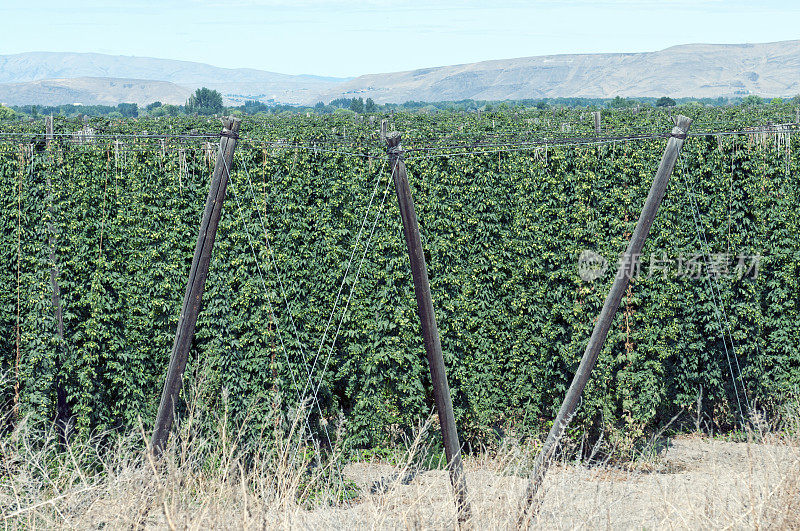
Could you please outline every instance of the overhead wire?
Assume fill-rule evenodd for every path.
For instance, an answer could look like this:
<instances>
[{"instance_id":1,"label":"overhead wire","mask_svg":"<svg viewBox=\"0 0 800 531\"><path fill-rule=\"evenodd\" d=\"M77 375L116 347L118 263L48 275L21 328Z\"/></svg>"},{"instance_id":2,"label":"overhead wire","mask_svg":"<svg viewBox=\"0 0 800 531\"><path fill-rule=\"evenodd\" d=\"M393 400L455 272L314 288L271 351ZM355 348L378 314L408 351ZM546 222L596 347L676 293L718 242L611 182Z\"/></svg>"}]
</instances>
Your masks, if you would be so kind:
<instances>
[{"instance_id":1,"label":"overhead wire","mask_svg":"<svg viewBox=\"0 0 800 531\"><path fill-rule=\"evenodd\" d=\"M315 401L322 383L344 321L345 321L355 288L358 282L366 255L368 251L378 222L382 214L385 203L392 180L389 178L385 187L382 200L375 217L369 236L366 241L356 274L352 284L351 283L349 293L332 341L331 342L323 367L321 371L319 380L313 394Z\"/></svg>"},{"instance_id":2,"label":"overhead wire","mask_svg":"<svg viewBox=\"0 0 800 531\"><path fill-rule=\"evenodd\" d=\"M300 392L300 388L294 371L290 362L288 354L273 307L260 264L253 244L248 225L244 217L241 205L234 180L223 154L221 152L217 154L221 158L231 184L234 197L236 201L240 220L244 227L250 249L254 259L261 283L271 320L275 326L276 333L295 389L298 400L298 407L302 407L303 399ZM306 419L305 424L310 433L311 429Z\"/></svg>"},{"instance_id":3,"label":"overhead wire","mask_svg":"<svg viewBox=\"0 0 800 531\"><path fill-rule=\"evenodd\" d=\"M680 157L681 176L682 176L697 233L697 237L702 249L703 257L707 268L705 276L710 290L715 314L720 332L724 350L739 411L742 424L747 422L741 403L734 373L731 357L735 360L740 385L743 393L748 416L751 410L750 404L740 365L738 359L729 321L717 280L711 269L710 262L710 249L704 228L702 226L702 219L696 200L696 193L686 174L683 153ZM725 336L726 332L731 347L729 351ZM725 323L723 327L723 315Z\"/></svg>"},{"instance_id":4,"label":"overhead wire","mask_svg":"<svg viewBox=\"0 0 800 531\"><path fill-rule=\"evenodd\" d=\"M269 257L272 268L275 273L286 309L290 324L291 324L306 372L307 381L304 387L301 400L305 400L307 387L312 386L313 368L309 370L308 362L293 315L284 284L277 263L274 256L274 252L269 241L267 230L262 216L260 210L256 209L264 236ZM255 205L256 200L251 177L244 158L240 157L245 174L247 176L250 194ZM378 176L373 194L367 209L368 213L374 199L380 179L380 175L381 171L379 171ZM316 407L321 418L325 418L318 401L315 396L313 400L312 407ZM332 446L332 442L328 433L327 428L324 423L323 426L328 440L328 444Z\"/></svg>"},{"instance_id":5,"label":"overhead wire","mask_svg":"<svg viewBox=\"0 0 800 531\"><path fill-rule=\"evenodd\" d=\"M570 136L559 134L536 132L535 138L502 142L492 141L492 135L481 134L472 142L414 144L420 139L411 138L406 141L407 160L443 156L463 156L496 153L504 151L516 152L556 146L569 147L606 145L611 143L653 140L666 138L668 134L661 132L648 132L637 134L609 135L600 136L594 135ZM325 146L337 144L326 140L315 140L307 142L301 142L281 140L270 140L242 137L239 144L243 147L266 149L301 150L316 153L321 153L380 160L386 158L385 153L376 151L359 152L354 150L333 149ZM137 139L169 141L206 140L218 138L220 135L109 134L91 135L90 140L103 139L115 139L118 149L143 152L149 150L145 147L119 141L119 139L133 140ZM800 126L796 123L784 122L746 129L695 131L689 133L689 137L726 136L764 133L791 132ZM36 139L43 138L43 134L24 132L2 132L0 136L0 141L13 142L19 139ZM56 133L58 138L73 137L75 133ZM172 147L189 148L189 144L182 143ZM190 146L196 149L207 149L207 146ZM348 144L354 147L364 145L357 142ZM87 145L77 140L78 145ZM779 128L786 128L780 132Z\"/></svg>"},{"instance_id":6,"label":"overhead wire","mask_svg":"<svg viewBox=\"0 0 800 531\"><path fill-rule=\"evenodd\" d=\"M301 405L306 399L309 389L314 389L310 398L312 410L315 406L321 419L321 425L326 436L329 447L333 448L333 443L327 428L318 398L318 394L325 375L330 357L330 351L321 372L316 376L314 373L321 349L316 354L313 366L309 369L297 328L293 317L282 279L273 255L273 251L268 239L265 225L259 210L258 215L264 233L269 256L281 289L281 295L286 306L289 317L307 374L307 380L301 393L292 369L293 382ZM377 172L378 176L363 220L356 238L355 244L333 309L320 345L324 345L326 336L344 286L356 251L360 246L362 234L378 189L385 165ZM365 246L355 279L351 284L351 290L331 346L333 349L353 294L353 290L358 280L368 248L384 203L386 198L387 185L380 208ZM235 180L231 177L232 188L236 198L240 218L245 226L250 247L257 265L263 288L268 301L270 313L277 331L279 327L271 304L257 256L243 215L236 188ZM250 191L254 204L256 200L249 171L243 163L244 172L248 179ZM310 410L300 413L303 417L303 423L312 435L310 424ZM285 346L281 338L281 345L283 349L287 364L291 368ZM313 380L317 376L319 380L315 387ZM292 460L296 454L299 445L293 452ZM227 163L223 157L223 161L227 169Z\"/></svg>"}]
</instances>

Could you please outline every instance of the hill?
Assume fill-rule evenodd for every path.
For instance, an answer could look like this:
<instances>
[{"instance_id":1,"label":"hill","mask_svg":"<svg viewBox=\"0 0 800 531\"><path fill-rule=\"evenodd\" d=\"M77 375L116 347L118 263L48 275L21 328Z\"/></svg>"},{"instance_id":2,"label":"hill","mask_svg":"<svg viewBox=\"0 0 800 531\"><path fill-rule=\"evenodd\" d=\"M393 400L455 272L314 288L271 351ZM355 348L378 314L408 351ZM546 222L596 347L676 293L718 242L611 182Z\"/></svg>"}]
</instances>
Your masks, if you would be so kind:
<instances>
[{"instance_id":1,"label":"hill","mask_svg":"<svg viewBox=\"0 0 800 531\"><path fill-rule=\"evenodd\" d=\"M283 103L300 103L313 98L347 79L301 75L295 76L253 69L231 69L193 62L130 56L118 56L90 53L29 52L20 54L0 55L0 83L23 83L32 81L74 78L111 78L149 80L173 83L192 91L196 88L204 86L218 90L224 95L226 105L239 104L245 99L272 100ZM145 99L148 103L157 100L164 101L168 97L159 92L155 92ZM97 93L96 98L104 100L116 95L116 91ZM36 87L28 87L29 94L36 94ZM135 101L131 96L118 101L130 102ZM153 89L164 88L160 85L153 85ZM21 91L19 86L14 90Z\"/></svg>"},{"instance_id":2,"label":"hill","mask_svg":"<svg viewBox=\"0 0 800 531\"><path fill-rule=\"evenodd\" d=\"M0 56L0 102L23 103L66 101L141 102L161 101L182 104L185 94L201 86L220 90L227 105L239 104L248 99L287 104L311 104L343 97L369 97L380 103L401 103L407 101L438 101L471 99L492 100L569 97L607 98L616 96L733 97L752 94L787 97L800 93L800 40L761 44L694 44L677 46L655 52L631 53L554 55L489 61L400 72L365 75L352 79L283 74L253 69L227 69L200 63L152 58L91 54L37 52ZM83 78L80 90L66 79ZM133 79L138 80L127 94L124 89Z\"/></svg>"},{"instance_id":3,"label":"hill","mask_svg":"<svg viewBox=\"0 0 800 531\"><path fill-rule=\"evenodd\" d=\"M8 83L0 84L0 103L8 105L24 105L29 104L46 105L79 104L88 105L115 105L121 102L143 105L156 101L172 104L183 104L192 92L188 89L168 82L136 79L102 78L81 77L72 79L53 79L32 81L23 83Z\"/></svg>"},{"instance_id":4,"label":"hill","mask_svg":"<svg viewBox=\"0 0 800 531\"><path fill-rule=\"evenodd\" d=\"M676 46L661 51L647 53L555 55L491 61L402 72L361 76L338 86L322 98L327 100L339 97L372 97L376 102L433 101L471 99L494 100L536 98L577 97L607 98L617 96L727 97L754 94L765 96L790 96L800 93L800 40L765 44L719 45L699 44Z\"/></svg>"}]
</instances>

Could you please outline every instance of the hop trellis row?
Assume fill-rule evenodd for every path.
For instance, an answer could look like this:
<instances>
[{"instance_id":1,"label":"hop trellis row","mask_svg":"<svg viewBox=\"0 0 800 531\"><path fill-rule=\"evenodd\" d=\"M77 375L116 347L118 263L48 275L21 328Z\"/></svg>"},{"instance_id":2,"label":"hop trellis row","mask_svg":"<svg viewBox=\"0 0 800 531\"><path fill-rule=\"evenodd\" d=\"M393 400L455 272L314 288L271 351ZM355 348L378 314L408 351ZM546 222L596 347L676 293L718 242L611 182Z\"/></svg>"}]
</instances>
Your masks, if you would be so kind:
<instances>
[{"instance_id":1,"label":"hop trellis row","mask_svg":"<svg viewBox=\"0 0 800 531\"><path fill-rule=\"evenodd\" d=\"M209 180L209 160L200 142L182 144L106 139L98 127L93 143L76 144L57 138L49 150L26 142L0 142L0 199L3 203L0 283L1 359L5 426L25 416L50 423L61 411L76 433L153 424ZM577 258L587 249L611 259L623 251L663 151L663 137L580 145L538 145L530 149L477 148L451 156L415 150L423 136L437 135L444 124L396 115L395 128L409 132L408 166L458 429L466 446L497 436L511 426L525 434L551 422L574 373L613 275L586 282L578 275ZM745 390L757 406L769 411L793 393L798 383L798 296L797 135L781 129L779 136L754 139L747 133L689 138L643 252L687 257L702 251L688 195L693 193L710 252L762 256L758 277L720 276L717 287L687 276L636 277L612 326L571 428L596 432L612 425L633 436L666 423L681 410L695 409L700 392L705 421L724 429L738 423L737 397ZM317 143L317 149L260 145L282 135L289 145L315 138L338 126L313 118L291 129L280 121L244 130L230 176L240 192L242 218L226 203L186 371L210 390L208 408L216 408L225 395L233 417L248 418L252 434L275 426L260 426L258 411L271 411L275 396L292 403L290 373L305 370L297 348L290 345L288 360L274 354L278 331L296 328L300 342L314 350L320 340L377 178L389 179L371 124L348 124L348 145ZM375 233L318 397L321 411L311 417L312 430L343 415L348 448L388 444L396 426L408 429L434 405L429 379L397 204L390 195ZM291 310L279 304L281 288L275 275L264 275L265 292L256 267L275 259ZM57 267L64 326L62 342L53 309L51 273ZM501 114L469 125L467 130L513 128L516 122ZM742 372L731 377L724 347L732 343ZM721 331L715 306L723 305L728 322ZM271 324L267 302L275 304L276 327ZM255 190L249 197L247 167ZM273 248L268 251L259 218ZM584 125L594 134L593 116Z\"/></svg>"}]
</instances>

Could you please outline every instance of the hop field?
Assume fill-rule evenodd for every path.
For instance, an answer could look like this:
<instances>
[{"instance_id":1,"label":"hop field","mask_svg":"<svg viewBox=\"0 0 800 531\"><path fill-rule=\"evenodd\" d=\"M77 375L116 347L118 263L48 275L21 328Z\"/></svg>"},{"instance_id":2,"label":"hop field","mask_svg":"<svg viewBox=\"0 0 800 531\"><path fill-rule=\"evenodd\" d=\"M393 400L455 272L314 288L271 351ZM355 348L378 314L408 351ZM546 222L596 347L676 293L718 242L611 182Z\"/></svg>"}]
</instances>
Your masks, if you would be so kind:
<instances>
[{"instance_id":1,"label":"hop field","mask_svg":"<svg viewBox=\"0 0 800 531\"><path fill-rule=\"evenodd\" d=\"M152 429L219 137L219 121L194 117L76 122L56 118L55 140L47 146L42 122L0 123L0 199L5 216L0 221L0 360L4 450L15 465L3 487L5 514L15 525L101 522L166 526L221 525L204 511L243 525L294 525L362 523L374 517L385 526L451 526L440 472L407 470L358 460L367 453L423 466L397 449L417 438L431 456L440 451L437 430L414 431L433 404L408 263L380 130L382 120L401 134L425 252L453 402L475 503L492 525L503 526L522 486L528 459L563 398L646 196L672 123L665 108L603 112L600 133L589 110L513 110L479 113L251 117L243 121L175 428L192 432L173 446L165 468L147 461L142 442ZM679 108L695 120L642 255L700 264L694 275L668 268L633 278L568 434L575 445L554 477L541 515L543 527L578 525L563 516L567 485L631 497L635 484L648 494L639 514L599 514L600 500L569 510L594 525L650 526L659 525L774 525L776 494L765 485L792 480L792 444L775 449L760 438L728 447L702 439L680 440L652 466L669 469L682 453L721 452L727 460L753 459L754 475L711 469L707 458L691 458L702 474L730 474L733 489L689 493L705 508L681 523L675 491L691 471L674 469L661 484L658 473L617 468L657 432L745 433L756 416L771 426L783 426L798 385L798 141L793 106ZM280 441L310 395L313 401L295 434L328 472L307 476L308 463L282 458ZM607 469L587 460L598 441L606 441ZM604 267L582 276L578 260L588 252ZM399 477L388 492L373 494L365 482ZM63 311L63 340L53 308L54 277ZM758 257L758 271L737 269L739 257ZM57 434L66 427L74 462ZM108 507L119 507L122 521L109 520ZM766 468L770 458L784 469L778 476Z\"/></svg>"}]
</instances>

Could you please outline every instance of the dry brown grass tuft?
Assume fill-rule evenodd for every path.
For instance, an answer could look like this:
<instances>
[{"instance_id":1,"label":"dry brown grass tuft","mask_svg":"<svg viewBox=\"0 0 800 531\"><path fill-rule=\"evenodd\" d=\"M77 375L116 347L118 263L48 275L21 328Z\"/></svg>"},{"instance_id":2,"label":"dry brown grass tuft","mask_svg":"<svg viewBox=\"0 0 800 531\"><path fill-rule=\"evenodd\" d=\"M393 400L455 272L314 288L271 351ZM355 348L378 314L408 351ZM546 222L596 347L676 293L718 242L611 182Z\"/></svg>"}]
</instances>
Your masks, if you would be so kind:
<instances>
[{"instance_id":1,"label":"dry brown grass tuft","mask_svg":"<svg viewBox=\"0 0 800 531\"><path fill-rule=\"evenodd\" d=\"M455 517L447 472L426 469L419 465L429 423L394 456L394 465L376 462L345 463L339 458L326 465L314 462L315 449L308 445L295 452L297 425L287 427L284 437L264 441L243 451L241 434L228 431L224 421L213 435L201 438L189 418L157 464L150 458L143 431L123 437L107 435L60 448L53 432L40 433L22 422L11 435L1 438L0 506L4 528L214 529L219 528L295 529L299 528L454 529ZM534 525L540 528L727 528L800 529L800 455L798 431L791 426L778 433L754 431L745 443L691 436L675 438L657 455L640 466L591 465L566 460L553 467L543 487L544 500ZM467 477L474 517L469 526L475 529L514 528L519 500L525 485L525 468L531 459L530 450L508 441L496 452L467 457ZM336 473L341 466L345 479Z\"/></svg>"}]
</instances>

